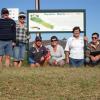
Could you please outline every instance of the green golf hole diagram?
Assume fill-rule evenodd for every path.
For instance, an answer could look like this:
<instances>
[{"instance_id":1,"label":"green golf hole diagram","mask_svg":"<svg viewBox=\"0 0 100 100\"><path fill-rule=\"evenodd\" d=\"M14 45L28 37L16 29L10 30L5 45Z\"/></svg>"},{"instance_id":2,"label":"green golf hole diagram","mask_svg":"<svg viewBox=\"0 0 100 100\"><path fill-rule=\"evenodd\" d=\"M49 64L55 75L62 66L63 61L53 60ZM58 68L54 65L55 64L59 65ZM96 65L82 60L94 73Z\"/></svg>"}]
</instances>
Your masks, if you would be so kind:
<instances>
[{"instance_id":1,"label":"green golf hole diagram","mask_svg":"<svg viewBox=\"0 0 100 100\"><path fill-rule=\"evenodd\" d=\"M55 27L49 23L46 22L40 18L36 16L32 16L32 14L30 19L35 22L40 24L47 28L52 29Z\"/></svg>"}]
</instances>

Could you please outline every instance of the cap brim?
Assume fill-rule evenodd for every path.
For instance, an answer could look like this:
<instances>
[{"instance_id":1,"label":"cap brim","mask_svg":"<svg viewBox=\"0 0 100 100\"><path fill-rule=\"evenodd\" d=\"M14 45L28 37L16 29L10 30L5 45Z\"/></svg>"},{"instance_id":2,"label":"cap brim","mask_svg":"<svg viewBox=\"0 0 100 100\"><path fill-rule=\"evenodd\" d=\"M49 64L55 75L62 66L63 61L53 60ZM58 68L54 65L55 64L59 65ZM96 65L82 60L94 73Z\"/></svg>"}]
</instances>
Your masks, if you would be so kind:
<instances>
[{"instance_id":1,"label":"cap brim","mask_svg":"<svg viewBox=\"0 0 100 100\"><path fill-rule=\"evenodd\" d=\"M23 14L20 14L19 17L22 16L27 17Z\"/></svg>"}]
</instances>

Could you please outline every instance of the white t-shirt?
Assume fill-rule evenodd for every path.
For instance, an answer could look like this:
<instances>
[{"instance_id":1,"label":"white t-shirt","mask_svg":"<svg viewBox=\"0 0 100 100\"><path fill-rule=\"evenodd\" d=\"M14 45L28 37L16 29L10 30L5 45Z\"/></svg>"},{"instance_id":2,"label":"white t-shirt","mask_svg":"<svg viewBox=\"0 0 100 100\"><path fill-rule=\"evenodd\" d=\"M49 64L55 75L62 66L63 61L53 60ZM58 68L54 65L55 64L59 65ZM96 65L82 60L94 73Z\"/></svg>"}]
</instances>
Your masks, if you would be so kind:
<instances>
[{"instance_id":1,"label":"white t-shirt","mask_svg":"<svg viewBox=\"0 0 100 100\"><path fill-rule=\"evenodd\" d=\"M50 54L52 58L53 59L57 61L59 61L65 59L65 56L63 47L58 44L57 47L56 53L55 51L54 51L52 46L50 44L47 48L49 49L50 53Z\"/></svg>"},{"instance_id":2,"label":"white t-shirt","mask_svg":"<svg viewBox=\"0 0 100 100\"><path fill-rule=\"evenodd\" d=\"M70 53L69 57L75 59L84 59L84 38L82 37L77 38L73 37L70 37L67 42L66 44L65 51L69 51Z\"/></svg>"}]
</instances>

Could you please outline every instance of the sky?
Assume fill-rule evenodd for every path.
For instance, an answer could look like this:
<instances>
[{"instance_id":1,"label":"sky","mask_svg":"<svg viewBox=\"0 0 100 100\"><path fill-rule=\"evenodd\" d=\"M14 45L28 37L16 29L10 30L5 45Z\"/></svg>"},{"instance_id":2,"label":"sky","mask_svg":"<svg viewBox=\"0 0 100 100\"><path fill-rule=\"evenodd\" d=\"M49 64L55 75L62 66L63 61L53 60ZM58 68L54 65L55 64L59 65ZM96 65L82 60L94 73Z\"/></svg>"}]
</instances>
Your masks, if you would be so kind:
<instances>
[{"instance_id":1,"label":"sky","mask_svg":"<svg viewBox=\"0 0 100 100\"><path fill-rule=\"evenodd\" d=\"M47 9L45 10L50 9L86 9L86 34L90 41L91 39L91 34L94 32L98 32L100 35L100 0L40 0L40 9L42 10ZM21 11L27 12L27 10L35 10L35 0L0 0L0 11L3 8L19 8L20 12ZM43 33L41 34L43 39L45 40L47 39L51 39L49 38L53 35L55 35L60 39L67 38L71 36L73 34L71 33ZM34 39L36 35L37 34L32 34L32 36L31 40L35 40Z\"/></svg>"}]
</instances>

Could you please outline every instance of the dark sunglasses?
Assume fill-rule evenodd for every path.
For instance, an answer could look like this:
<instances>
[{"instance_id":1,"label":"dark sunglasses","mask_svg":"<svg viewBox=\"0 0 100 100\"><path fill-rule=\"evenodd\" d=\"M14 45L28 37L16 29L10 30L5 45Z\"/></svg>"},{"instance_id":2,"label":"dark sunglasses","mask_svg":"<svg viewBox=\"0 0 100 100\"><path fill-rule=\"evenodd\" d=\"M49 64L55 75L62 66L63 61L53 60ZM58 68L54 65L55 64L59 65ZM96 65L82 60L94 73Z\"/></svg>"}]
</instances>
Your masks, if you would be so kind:
<instances>
[{"instance_id":1,"label":"dark sunglasses","mask_svg":"<svg viewBox=\"0 0 100 100\"><path fill-rule=\"evenodd\" d=\"M97 39L97 37L92 37L92 39Z\"/></svg>"},{"instance_id":2,"label":"dark sunglasses","mask_svg":"<svg viewBox=\"0 0 100 100\"><path fill-rule=\"evenodd\" d=\"M25 16L19 16L19 19L25 19Z\"/></svg>"}]
</instances>

